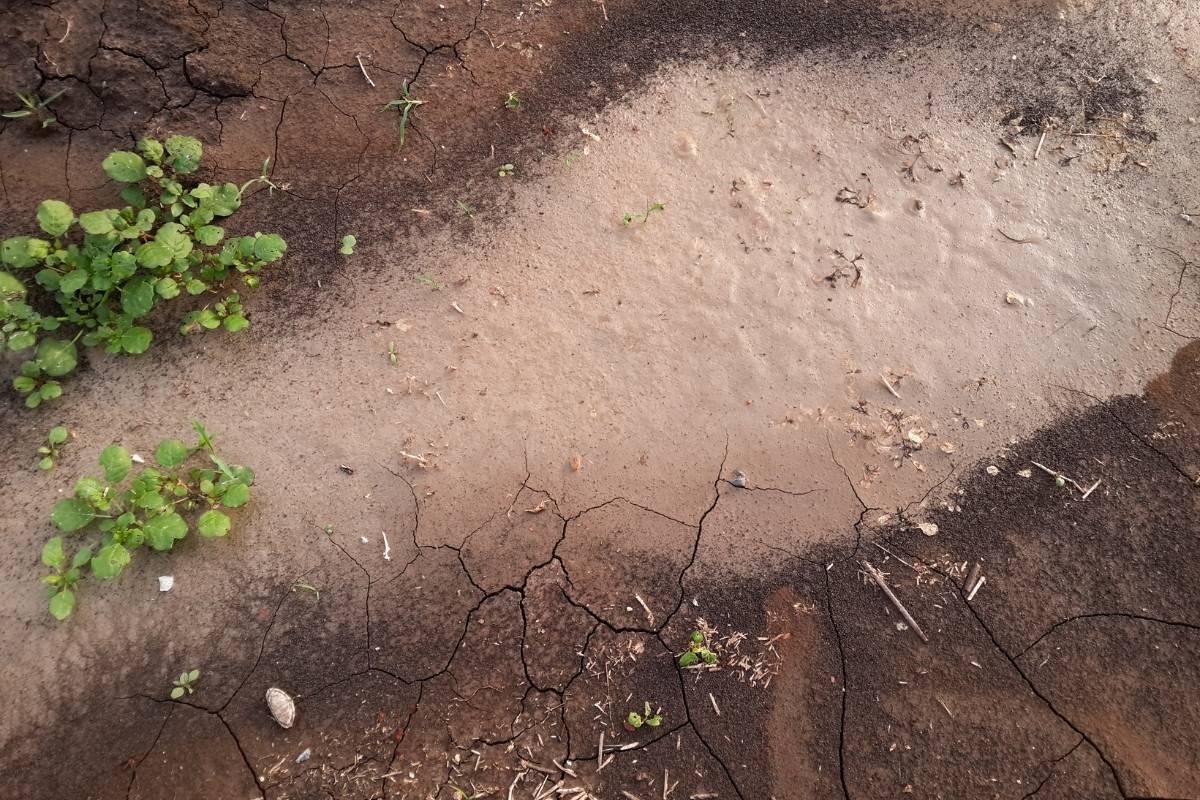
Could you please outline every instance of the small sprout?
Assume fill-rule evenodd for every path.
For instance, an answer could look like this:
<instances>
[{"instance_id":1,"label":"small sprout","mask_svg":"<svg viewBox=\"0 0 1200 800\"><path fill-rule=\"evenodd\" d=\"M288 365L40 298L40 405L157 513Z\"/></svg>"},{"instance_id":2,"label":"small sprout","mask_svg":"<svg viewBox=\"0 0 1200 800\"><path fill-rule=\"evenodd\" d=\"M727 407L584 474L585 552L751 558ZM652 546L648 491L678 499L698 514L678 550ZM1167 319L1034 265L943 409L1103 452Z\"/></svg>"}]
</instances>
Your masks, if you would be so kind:
<instances>
[{"instance_id":1,"label":"small sprout","mask_svg":"<svg viewBox=\"0 0 1200 800\"><path fill-rule=\"evenodd\" d=\"M293 591L300 590L304 590L313 593L318 601L320 597L320 591L315 587L307 583L298 581L293 584L292 589Z\"/></svg>"},{"instance_id":2,"label":"small sprout","mask_svg":"<svg viewBox=\"0 0 1200 800\"><path fill-rule=\"evenodd\" d=\"M665 204L660 202L653 202L642 214L636 214L632 212L627 212L623 215L622 220L623 225L628 226L634 222L639 221L644 224L647 222L651 214L657 211L663 211L665 208Z\"/></svg>"},{"instance_id":3,"label":"small sprout","mask_svg":"<svg viewBox=\"0 0 1200 800\"><path fill-rule=\"evenodd\" d=\"M1055 483L1056 487L1061 488L1065 487L1066 483L1065 476L1060 474L1055 476Z\"/></svg>"},{"instance_id":4,"label":"small sprout","mask_svg":"<svg viewBox=\"0 0 1200 800\"><path fill-rule=\"evenodd\" d=\"M510 177L516 169L512 163L506 163L501 166L498 171L499 177Z\"/></svg>"},{"instance_id":5,"label":"small sprout","mask_svg":"<svg viewBox=\"0 0 1200 800\"><path fill-rule=\"evenodd\" d=\"M326 524L322 529L325 534L330 536L334 535L335 530L333 524Z\"/></svg>"},{"instance_id":6,"label":"small sprout","mask_svg":"<svg viewBox=\"0 0 1200 800\"><path fill-rule=\"evenodd\" d=\"M65 442L69 436L69 430L63 426L56 426L49 431L47 438L47 445L38 448L38 454L42 456L39 462L39 469L46 471L53 469L58 454L59 446Z\"/></svg>"},{"instance_id":7,"label":"small sprout","mask_svg":"<svg viewBox=\"0 0 1200 800\"><path fill-rule=\"evenodd\" d=\"M43 100L37 92L23 93L15 93L21 107L8 112L0 113L0 117L8 119L36 118L40 123L40 127L44 129L57 122L56 117L48 110L50 105L65 93L65 88Z\"/></svg>"},{"instance_id":8,"label":"small sprout","mask_svg":"<svg viewBox=\"0 0 1200 800\"><path fill-rule=\"evenodd\" d=\"M521 107L522 102L516 91L508 91L503 105L507 108L515 110Z\"/></svg>"},{"instance_id":9,"label":"small sprout","mask_svg":"<svg viewBox=\"0 0 1200 800\"><path fill-rule=\"evenodd\" d=\"M476 213L476 209L472 206L460 200L456 201L457 207L462 214L467 217L473 219Z\"/></svg>"},{"instance_id":10,"label":"small sprout","mask_svg":"<svg viewBox=\"0 0 1200 800\"><path fill-rule=\"evenodd\" d=\"M416 281L422 285L427 287L433 291L439 291L445 288L445 285L426 275L417 275Z\"/></svg>"},{"instance_id":11,"label":"small sprout","mask_svg":"<svg viewBox=\"0 0 1200 800\"><path fill-rule=\"evenodd\" d=\"M194 669L189 671L181 673L174 681L170 694L170 699L174 700L178 700L187 695L193 694L195 690L195 685L200 676L200 669Z\"/></svg>"},{"instance_id":12,"label":"small sprout","mask_svg":"<svg viewBox=\"0 0 1200 800\"><path fill-rule=\"evenodd\" d=\"M340 254L348 256L354 254L357 241L356 237L352 234L348 234L343 237L339 251Z\"/></svg>"},{"instance_id":13,"label":"small sprout","mask_svg":"<svg viewBox=\"0 0 1200 800\"><path fill-rule=\"evenodd\" d=\"M392 100L382 106L381 111L395 110L399 112L399 147L403 147L405 142L410 113L418 106L426 101L416 99L410 94L407 81L402 84L402 98Z\"/></svg>"},{"instance_id":14,"label":"small sprout","mask_svg":"<svg viewBox=\"0 0 1200 800\"><path fill-rule=\"evenodd\" d=\"M388 347L388 355L389 361L394 367L398 362L398 353L395 342L389 342Z\"/></svg>"},{"instance_id":15,"label":"small sprout","mask_svg":"<svg viewBox=\"0 0 1200 800\"><path fill-rule=\"evenodd\" d=\"M660 709L655 712L649 702L644 702L643 712L634 711L630 711L625 721L626 729L633 730L637 730L644 726L655 728L661 725L663 717Z\"/></svg>"},{"instance_id":16,"label":"small sprout","mask_svg":"<svg viewBox=\"0 0 1200 800\"><path fill-rule=\"evenodd\" d=\"M718 661L718 657L707 645L704 634L698 630L694 630L690 636L689 648L678 657L677 661L679 668L687 668L695 666L701 663L714 667Z\"/></svg>"}]
</instances>

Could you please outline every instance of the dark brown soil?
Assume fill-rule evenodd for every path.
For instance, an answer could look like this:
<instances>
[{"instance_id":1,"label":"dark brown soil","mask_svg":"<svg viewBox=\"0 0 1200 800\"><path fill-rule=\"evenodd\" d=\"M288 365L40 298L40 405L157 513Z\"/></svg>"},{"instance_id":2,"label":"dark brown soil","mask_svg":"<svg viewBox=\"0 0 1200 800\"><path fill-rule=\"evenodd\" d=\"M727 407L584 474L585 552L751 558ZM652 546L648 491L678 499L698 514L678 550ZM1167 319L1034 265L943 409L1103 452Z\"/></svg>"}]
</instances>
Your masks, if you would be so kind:
<instances>
[{"instance_id":1,"label":"dark brown soil","mask_svg":"<svg viewBox=\"0 0 1200 800\"><path fill-rule=\"evenodd\" d=\"M0 795L16 797L449 798L475 784L502 798L519 772L524 798L543 784L588 785L596 797L866 798L871 797L1200 797L1200 725L1193 697L1200 661L1200 493L1200 349L1192 342L1144 395L1093 404L996 456L996 477L979 465L961 479L960 510L932 513L940 533L930 538L906 523L875 524L885 510L863 508L850 486L841 499L736 489L726 464L712 465L713 503L698 520L678 520L620 498L567 518L549 492L527 485L467 538L423 527L419 497L390 475L360 476L369 490L392 498L388 517L413 520L388 567L364 566L312 525L305 532L320 555L306 579L321 595L269 574L223 598L225 627L210 634L204 693L184 702L112 691L95 664L96 696L85 714L73 715L47 702L45 727L9 743L0 757ZM365 278L330 245L350 230L364 240L418 239L426 225L472 226L454 213L455 198L488 202L479 224L504 213L490 158L527 162L556 149L561 119L593 111L636 89L668 59L778 59L806 48L828 48L853 61L914 41L969 48L979 26L950 10L883 9L872 3L630 3L340 4L65 0L48 7L14 2L0 10L0 91L69 89L55 109L61 124L41 132L9 120L0 130L0 232L24 231L42 197L61 195L77 207L111 198L95 167L104 153L143 134L187 130L209 141L217 175L249 177L268 156L286 190L266 209L249 203L243 224L281 230L292 254L266 303L295 325L319 322L340 280ZM721 637L744 632L748 666L682 673L673 662L703 618ZM376 83L398 96L403 80L424 100L403 151L397 151L396 121L363 96L359 55ZM166 635L112 656L149 687L174 646ZM931 639L923 645L859 571L862 558L877 564ZM1046 108L1035 89L1046 74L1022 65L993 79L1011 91L1012 109ZM1144 101L1118 69L1092 111L1144 113ZM296 693L301 723L285 732L268 719L261 700L269 685ZM804 549L782 551L761 536L780 518L812 526ZM1100 487L1086 500L1039 471L1019 477L1033 460ZM764 567L754 581L722 573L725 556L754 550ZM662 726L626 732L620 721L646 701L663 710ZM959 563L980 563L987 582L968 603ZM632 745L599 770L600 730L608 746ZM516 86L527 105L511 113L499 101ZM619 532L619 548L597 545L596 527ZM1103 41L1073 55L1105 61ZM7 427L17 412L7 398L0 418ZM649 575L655 591L634 597Z\"/></svg>"}]
</instances>

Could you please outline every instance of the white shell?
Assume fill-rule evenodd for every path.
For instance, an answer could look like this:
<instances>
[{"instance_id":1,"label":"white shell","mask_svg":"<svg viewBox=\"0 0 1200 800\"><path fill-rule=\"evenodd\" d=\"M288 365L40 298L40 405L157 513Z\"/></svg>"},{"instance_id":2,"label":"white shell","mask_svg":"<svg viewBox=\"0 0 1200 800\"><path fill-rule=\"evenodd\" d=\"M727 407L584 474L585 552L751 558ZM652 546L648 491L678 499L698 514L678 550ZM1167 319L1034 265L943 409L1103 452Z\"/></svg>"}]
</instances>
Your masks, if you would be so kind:
<instances>
[{"instance_id":1,"label":"white shell","mask_svg":"<svg viewBox=\"0 0 1200 800\"><path fill-rule=\"evenodd\" d=\"M275 721L283 728L287 729L292 727L295 721L296 713L294 699L284 691L276 687L272 687L267 690L265 698L268 708Z\"/></svg>"}]
</instances>

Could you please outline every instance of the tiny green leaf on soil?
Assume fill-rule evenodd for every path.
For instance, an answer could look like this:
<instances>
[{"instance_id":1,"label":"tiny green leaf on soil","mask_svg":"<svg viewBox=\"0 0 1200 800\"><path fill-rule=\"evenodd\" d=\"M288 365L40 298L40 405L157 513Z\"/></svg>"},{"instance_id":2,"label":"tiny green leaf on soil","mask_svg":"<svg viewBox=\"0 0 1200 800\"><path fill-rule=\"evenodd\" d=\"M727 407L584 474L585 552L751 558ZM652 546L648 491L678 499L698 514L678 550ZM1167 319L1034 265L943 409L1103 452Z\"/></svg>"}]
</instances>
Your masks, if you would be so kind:
<instances>
[{"instance_id":1,"label":"tiny green leaf on soil","mask_svg":"<svg viewBox=\"0 0 1200 800\"><path fill-rule=\"evenodd\" d=\"M54 536L42 547L41 560L51 571L42 578L48 589L51 615L60 620L68 618L76 608L79 584L89 575L103 580L116 580L143 546L161 552L171 551L176 543L194 530L207 540L228 536L234 520L217 506L232 508L244 506L250 499L254 473L247 467L226 462L215 452L212 435L199 423L193 424L198 437L194 447L174 438L162 441L155 450L155 466L136 466L125 448L114 443L101 452L98 461L104 477L85 476L76 482L72 497L62 499L52 508L51 519L57 528L71 537ZM66 434L56 432L54 439L66 440Z\"/></svg>"},{"instance_id":2,"label":"tiny green leaf on soil","mask_svg":"<svg viewBox=\"0 0 1200 800\"><path fill-rule=\"evenodd\" d=\"M342 239L341 245L338 252L343 255L353 255L356 247L357 241L356 237L351 234L347 234Z\"/></svg>"}]
</instances>

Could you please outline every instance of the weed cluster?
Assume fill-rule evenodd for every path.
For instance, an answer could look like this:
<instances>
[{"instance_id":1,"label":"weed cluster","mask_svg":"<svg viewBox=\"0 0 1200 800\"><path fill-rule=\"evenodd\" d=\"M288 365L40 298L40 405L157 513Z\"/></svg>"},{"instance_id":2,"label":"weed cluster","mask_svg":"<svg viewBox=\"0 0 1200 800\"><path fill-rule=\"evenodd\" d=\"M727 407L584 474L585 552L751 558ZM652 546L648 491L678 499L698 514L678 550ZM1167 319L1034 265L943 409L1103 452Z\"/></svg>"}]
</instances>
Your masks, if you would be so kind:
<instances>
[{"instance_id":1,"label":"weed cluster","mask_svg":"<svg viewBox=\"0 0 1200 800\"><path fill-rule=\"evenodd\" d=\"M150 329L137 323L158 304L186 294L196 296L218 291L237 274L249 289L258 286L261 268L282 258L287 244L276 234L230 237L213 221L234 214L250 186L262 183L271 186L265 163L262 175L239 186L234 184L185 186L184 179L198 170L203 151L199 139L173 135L163 143L149 137L138 142L136 151L112 151L101 164L106 175L124 186L120 197L129 205L77 214L66 202L50 199L39 204L36 219L45 236L16 236L0 241L0 262L7 271L0 271L0 345L17 352L31 351L11 383L31 409L62 394L60 379L77 368L78 346L103 347L108 353L141 354L148 349L154 337ZM233 333L248 326L237 291L221 300L185 315L181 329L184 334L221 327ZM29 302L33 284L45 295L45 302Z\"/></svg>"},{"instance_id":2,"label":"weed cluster","mask_svg":"<svg viewBox=\"0 0 1200 800\"><path fill-rule=\"evenodd\" d=\"M144 467L133 475L134 459L125 448L115 444L104 449L98 458L104 477L85 477L76 482L72 497L57 502L51 513L52 522L64 533L84 535L95 531L101 534L69 556L62 536L55 536L46 542L42 551L42 562L53 571L43 579L49 588L51 614L61 621L71 614L76 604L76 588L88 566L93 577L108 581L117 578L131 561L132 553L147 544L156 551L168 551L194 527L203 538L217 538L229 534L232 519L219 508L239 508L248 502L254 475L250 468L228 464L217 455L210 435L198 421L193 425L199 439L193 447L173 438L160 443L153 456L158 467ZM197 454L205 454L210 465L184 467ZM183 514L195 515L191 523Z\"/></svg>"}]
</instances>

